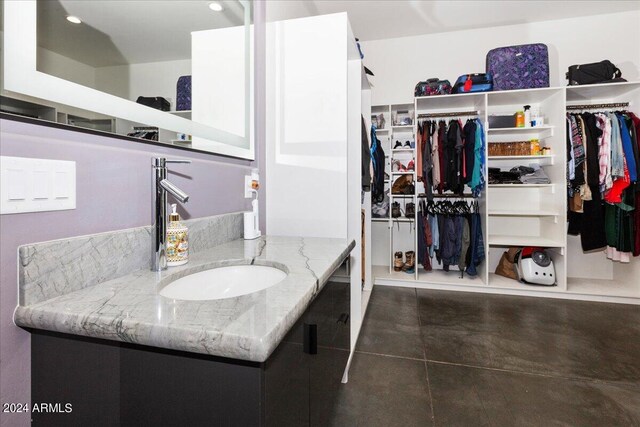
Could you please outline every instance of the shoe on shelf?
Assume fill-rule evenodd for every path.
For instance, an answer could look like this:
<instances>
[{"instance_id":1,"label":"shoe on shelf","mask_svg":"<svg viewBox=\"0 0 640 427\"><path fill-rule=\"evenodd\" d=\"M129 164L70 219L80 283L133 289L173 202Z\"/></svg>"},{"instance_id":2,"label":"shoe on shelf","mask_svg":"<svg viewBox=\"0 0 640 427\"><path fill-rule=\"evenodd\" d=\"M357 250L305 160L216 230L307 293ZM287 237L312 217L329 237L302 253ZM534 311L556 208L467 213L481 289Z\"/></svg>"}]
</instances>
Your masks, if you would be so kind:
<instances>
[{"instance_id":1,"label":"shoe on shelf","mask_svg":"<svg viewBox=\"0 0 640 427\"><path fill-rule=\"evenodd\" d=\"M395 149L402 148L402 144L398 139L395 143L394 147L392 148Z\"/></svg>"},{"instance_id":2,"label":"shoe on shelf","mask_svg":"<svg viewBox=\"0 0 640 427\"><path fill-rule=\"evenodd\" d=\"M410 183L403 188L402 194L405 195L414 195L415 193L415 187L413 183L413 181L410 182L412 183Z\"/></svg>"},{"instance_id":3,"label":"shoe on shelf","mask_svg":"<svg viewBox=\"0 0 640 427\"><path fill-rule=\"evenodd\" d=\"M412 143L408 140L407 140L402 148L406 148L409 149L413 148Z\"/></svg>"},{"instance_id":4,"label":"shoe on shelf","mask_svg":"<svg viewBox=\"0 0 640 427\"><path fill-rule=\"evenodd\" d=\"M402 172L407 171L407 168L398 160L394 160L392 163L392 171L395 172Z\"/></svg>"},{"instance_id":5,"label":"shoe on shelf","mask_svg":"<svg viewBox=\"0 0 640 427\"><path fill-rule=\"evenodd\" d=\"M414 169L415 165L414 160L411 160L406 167L407 170L410 171L414 171Z\"/></svg>"},{"instance_id":6,"label":"shoe on shelf","mask_svg":"<svg viewBox=\"0 0 640 427\"><path fill-rule=\"evenodd\" d=\"M400 205L399 202L393 202L391 210L391 214L392 218L399 218L401 215Z\"/></svg>"},{"instance_id":7,"label":"shoe on shelf","mask_svg":"<svg viewBox=\"0 0 640 427\"><path fill-rule=\"evenodd\" d=\"M405 216L408 218L413 219L415 216L415 204L412 202L410 202L406 204L405 211Z\"/></svg>"},{"instance_id":8,"label":"shoe on shelf","mask_svg":"<svg viewBox=\"0 0 640 427\"><path fill-rule=\"evenodd\" d=\"M401 270L408 274L412 274L415 273L415 252L413 251L408 251L405 253L406 261L403 266ZM394 262L394 269L396 264Z\"/></svg>"},{"instance_id":9,"label":"shoe on shelf","mask_svg":"<svg viewBox=\"0 0 640 427\"><path fill-rule=\"evenodd\" d=\"M385 170L384 175L384 180L389 180L390 178L390 176Z\"/></svg>"},{"instance_id":10,"label":"shoe on shelf","mask_svg":"<svg viewBox=\"0 0 640 427\"><path fill-rule=\"evenodd\" d=\"M394 263L393 268L394 266L394 271L398 272L403 270L404 266L403 257L403 253L399 251L394 253Z\"/></svg>"}]
</instances>

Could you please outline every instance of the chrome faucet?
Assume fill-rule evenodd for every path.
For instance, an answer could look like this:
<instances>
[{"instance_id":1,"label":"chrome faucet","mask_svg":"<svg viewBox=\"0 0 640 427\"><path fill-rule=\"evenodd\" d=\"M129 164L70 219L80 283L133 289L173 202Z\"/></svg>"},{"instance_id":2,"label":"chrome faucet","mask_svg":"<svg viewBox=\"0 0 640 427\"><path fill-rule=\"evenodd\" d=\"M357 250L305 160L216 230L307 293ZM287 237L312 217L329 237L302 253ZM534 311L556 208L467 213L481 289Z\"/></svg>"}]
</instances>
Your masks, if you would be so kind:
<instances>
[{"instance_id":1,"label":"chrome faucet","mask_svg":"<svg viewBox=\"0 0 640 427\"><path fill-rule=\"evenodd\" d=\"M167 180L167 164L172 163L192 163L188 160L170 160L161 157L153 159L154 179L154 184L155 188L154 195L154 223L151 267L152 271L160 271L167 268L166 254L167 224L167 192L173 195L176 199L182 203L186 203L189 199L189 195Z\"/></svg>"}]
</instances>

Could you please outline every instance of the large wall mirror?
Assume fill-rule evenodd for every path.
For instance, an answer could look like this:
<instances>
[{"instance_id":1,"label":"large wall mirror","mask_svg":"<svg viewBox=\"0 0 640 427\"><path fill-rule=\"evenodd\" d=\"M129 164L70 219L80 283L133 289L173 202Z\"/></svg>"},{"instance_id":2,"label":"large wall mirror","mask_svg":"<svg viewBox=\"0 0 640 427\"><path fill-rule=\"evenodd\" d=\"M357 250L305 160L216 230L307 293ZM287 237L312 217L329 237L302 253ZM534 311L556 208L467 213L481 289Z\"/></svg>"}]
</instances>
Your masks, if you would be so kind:
<instances>
[{"instance_id":1,"label":"large wall mirror","mask_svg":"<svg viewBox=\"0 0 640 427\"><path fill-rule=\"evenodd\" d=\"M200 150L249 159L254 159L253 128L253 59L252 2L245 0L207 1L125 0L21 0L3 2L3 53L4 71L2 101L3 111L18 114L31 104L55 109L46 120L184 146Z\"/></svg>"}]
</instances>

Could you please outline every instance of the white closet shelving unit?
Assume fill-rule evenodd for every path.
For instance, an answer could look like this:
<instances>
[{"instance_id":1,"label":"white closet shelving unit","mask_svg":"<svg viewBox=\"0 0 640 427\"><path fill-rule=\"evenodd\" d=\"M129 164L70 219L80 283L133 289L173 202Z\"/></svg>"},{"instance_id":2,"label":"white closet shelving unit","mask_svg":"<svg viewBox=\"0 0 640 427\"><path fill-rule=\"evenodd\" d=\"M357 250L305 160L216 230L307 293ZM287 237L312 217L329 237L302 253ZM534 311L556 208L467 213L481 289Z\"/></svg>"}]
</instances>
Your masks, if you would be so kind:
<instances>
[{"instance_id":1,"label":"white closet shelving unit","mask_svg":"<svg viewBox=\"0 0 640 427\"><path fill-rule=\"evenodd\" d=\"M532 89L471 94L462 94L415 98L415 124L420 114L476 110L485 125L486 143L495 142L526 141L537 137L542 147L550 147L550 155L512 156L489 156L486 151L487 166L505 169L520 165L539 164L550 178L551 184L487 184L478 200L481 214L486 257L476 278L461 277L455 266L450 272L440 271L434 259L434 271L427 272L417 265L416 276L392 272L392 255L402 238L408 239L405 244L415 246L415 233L408 237L390 233L395 237L390 247L389 265L373 265L375 284L384 285L563 298L640 304L640 258L632 258L630 263L625 264L608 260L602 251L587 254L582 251L579 237L567 236L566 159L566 140L565 117L567 106L579 104L594 104L628 102L630 111L640 112L640 82L630 82L584 86ZM511 246L545 246L553 259L556 272L556 287L526 285L493 273L503 252ZM529 105L545 118L544 126L529 128L488 128L488 116L495 114L511 114L522 109L523 105ZM415 192L424 192L419 182Z\"/></svg>"},{"instance_id":2,"label":"white closet shelving unit","mask_svg":"<svg viewBox=\"0 0 640 427\"><path fill-rule=\"evenodd\" d=\"M392 248L388 257L387 273L390 277L403 278L408 276L415 278L415 274L408 274L404 272L397 272L393 270L393 254L397 251L403 252L416 251L415 226L415 215L406 216L406 208L408 203L416 203L416 192L409 195L393 194L391 190L394 181L405 175L410 175L415 186L416 177L415 164L416 153L415 144L415 105L411 103L381 105L372 107L372 120L374 115L383 114L386 121L384 129L376 129L376 136L381 142L386 155L385 170L390 179L385 181L385 189L388 193L390 206L388 218L374 218L373 221L384 223L389 247ZM399 161L405 168L413 159L414 163L413 171L393 171L393 161ZM398 218L391 218L391 208L394 202L399 203L402 215ZM411 118L411 125L397 123L399 114ZM397 140L402 144L402 148L394 148ZM412 147L406 147L407 140Z\"/></svg>"}]
</instances>

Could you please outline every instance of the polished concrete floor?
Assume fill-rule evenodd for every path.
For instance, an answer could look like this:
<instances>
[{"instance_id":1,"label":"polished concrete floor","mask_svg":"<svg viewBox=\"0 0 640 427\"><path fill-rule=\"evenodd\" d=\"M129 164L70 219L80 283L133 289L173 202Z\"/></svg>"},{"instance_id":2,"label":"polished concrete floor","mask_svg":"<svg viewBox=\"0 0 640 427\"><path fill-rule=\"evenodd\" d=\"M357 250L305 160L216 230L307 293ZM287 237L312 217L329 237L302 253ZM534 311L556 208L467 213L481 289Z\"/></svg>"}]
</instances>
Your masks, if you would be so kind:
<instances>
[{"instance_id":1,"label":"polished concrete floor","mask_svg":"<svg viewBox=\"0 0 640 427\"><path fill-rule=\"evenodd\" d=\"M331 425L342 426L640 426L640 306L413 289L376 286L373 291L347 384L338 389L339 398L331 411Z\"/></svg>"}]
</instances>

